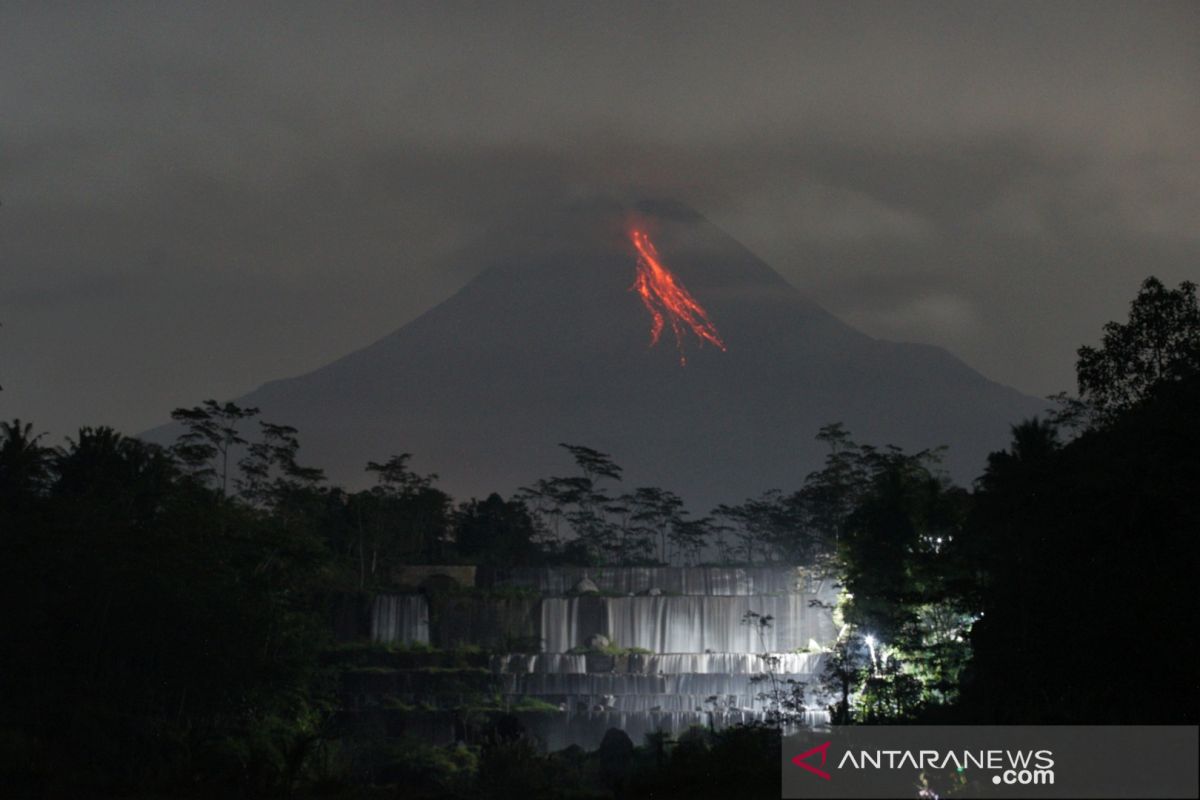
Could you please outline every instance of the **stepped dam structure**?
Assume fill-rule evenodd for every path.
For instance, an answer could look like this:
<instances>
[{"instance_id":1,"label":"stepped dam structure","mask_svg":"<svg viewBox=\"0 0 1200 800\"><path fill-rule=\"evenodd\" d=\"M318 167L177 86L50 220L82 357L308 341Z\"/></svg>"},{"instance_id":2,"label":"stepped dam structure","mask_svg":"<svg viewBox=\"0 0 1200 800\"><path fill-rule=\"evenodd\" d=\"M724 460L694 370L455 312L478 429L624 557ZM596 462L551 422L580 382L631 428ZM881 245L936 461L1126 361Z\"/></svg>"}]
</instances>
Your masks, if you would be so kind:
<instances>
[{"instance_id":1,"label":"stepped dam structure","mask_svg":"<svg viewBox=\"0 0 1200 800\"><path fill-rule=\"evenodd\" d=\"M635 742L656 731L676 737L694 725L715 728L765 719L775 705L780 689L801 681L806 687L805 706L795 718L810 726L828 722L817 682L826 652L838 635L831 611L836 593L831 581L804 567L762 567L454 568L454 575L428 566L398 577L396 592L371 596L364 628L376 645L372 663L346 674L343 688L352 709L385 712L389 729L446 743L465 736L471 711L511 714L549 750L570 746L596 747L609 727L624 729Z\"/></svg>"}]
</instances>

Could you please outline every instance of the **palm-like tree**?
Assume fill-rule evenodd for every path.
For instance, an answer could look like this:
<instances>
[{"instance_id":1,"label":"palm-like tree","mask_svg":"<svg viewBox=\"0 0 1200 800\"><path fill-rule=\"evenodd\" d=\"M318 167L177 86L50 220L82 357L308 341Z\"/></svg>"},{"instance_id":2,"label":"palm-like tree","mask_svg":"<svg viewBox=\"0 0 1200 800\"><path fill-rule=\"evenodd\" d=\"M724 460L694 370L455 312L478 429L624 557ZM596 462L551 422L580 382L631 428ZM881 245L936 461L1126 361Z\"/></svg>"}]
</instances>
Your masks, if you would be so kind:
<instances>
[{"instance_id":1,"label":"palm-like tree","mask_svg":"<svg viewBox=\"0 0 1200 800\"><path fill-rule=\"evenodd\" d=\"M32 500L43 492L50 478L50 462L51 450L40 445L39 441L44 434L33 434L33 424L14 419L10 422L0 422L0 505L11 510Z\"/></svg>"}]
</instances>

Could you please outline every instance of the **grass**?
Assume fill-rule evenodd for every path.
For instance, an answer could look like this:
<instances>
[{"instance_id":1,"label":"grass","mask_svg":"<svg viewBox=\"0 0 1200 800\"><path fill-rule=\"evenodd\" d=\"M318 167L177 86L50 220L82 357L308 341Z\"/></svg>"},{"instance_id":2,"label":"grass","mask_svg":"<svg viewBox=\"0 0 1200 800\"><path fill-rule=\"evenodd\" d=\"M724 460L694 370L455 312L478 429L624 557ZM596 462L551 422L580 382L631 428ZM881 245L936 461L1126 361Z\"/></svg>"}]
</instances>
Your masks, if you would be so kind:
<instances>
[{"instance_id":1,"label":"grass","mask_svg":"<svg viewBox=\"0 0 1200 800\"><path fill-rule=\"evenodd\" d=\"M482 713L509 712L559 713L562 709L556 704L528 696L522 696L514 702L507 702L498 694L494 694L486 699L482 699L478 702L469 704L460 708L460 711Z\"/></svg>"},{"instance_id":2,"label":"grass","mask_svg":"<svg viewBox=\"0 0 1200 800\"><path fill-rule=\"evenodd\" d=\"M544 701L531 697L523 697L510 707L514 711L539 712L558 712L561 710L558 705Z\"/></svg>"}]
</instances>

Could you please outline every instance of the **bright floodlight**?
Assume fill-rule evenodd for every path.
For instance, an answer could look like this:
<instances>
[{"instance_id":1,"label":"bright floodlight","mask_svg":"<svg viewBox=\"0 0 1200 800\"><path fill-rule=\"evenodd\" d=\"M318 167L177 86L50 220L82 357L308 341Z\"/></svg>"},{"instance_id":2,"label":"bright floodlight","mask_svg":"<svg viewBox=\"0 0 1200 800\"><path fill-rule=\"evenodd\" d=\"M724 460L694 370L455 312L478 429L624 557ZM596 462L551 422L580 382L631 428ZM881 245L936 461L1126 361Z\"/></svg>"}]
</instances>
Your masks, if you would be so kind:
<instances>
[{"instance_id":1,"label":"bright floodlight","mask_svg":"<svg viewBox=\"0 0 1200 800\"><path fill-rule=\"evenodd\" d=\"M876 642L876 641L873 635L869 634L865 636L865 641L869 648L873 648Z\"/></svg>"}]
</instances>

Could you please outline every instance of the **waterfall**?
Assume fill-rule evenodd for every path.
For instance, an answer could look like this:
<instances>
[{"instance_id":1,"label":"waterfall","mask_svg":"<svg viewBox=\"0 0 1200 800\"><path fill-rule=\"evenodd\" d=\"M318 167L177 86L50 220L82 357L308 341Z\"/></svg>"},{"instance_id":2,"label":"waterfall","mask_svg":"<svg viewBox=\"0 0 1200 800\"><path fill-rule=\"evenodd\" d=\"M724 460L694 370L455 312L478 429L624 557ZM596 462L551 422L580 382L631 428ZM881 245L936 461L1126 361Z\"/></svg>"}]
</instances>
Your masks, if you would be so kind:
<instances>
[{"instance_id":1,"label":"waterfall","mask_svg":"<svg viewBox=\"0 0 1200 800\"><path fill-rule=\"evenodd\" d=\"M531 673L517 676L512 684L520 694L535 696L567 696L576 695L594 697L635 695L640 696L663 695L725 696L753 696L770 687L761 679L766 674L744 674L740 675L716 673L702 674L688 673L671 675L631 673ZM783 681L790 679L809 681L813 673L775 674L776 680Z\"/></svg>"},{"instance_id":2,"label":"waterfall","mask_svg":"<svg viewBox=\"0 0 1200 800\"><path fill-rule=\"evenodd\" d=\"M622 728L638 743L657 730L676 738L694 726L716 729L763 720L774 707L773 689L789 690L787 681L803 682L809 707L802 721L811 726L829 722L819 684L826 649L837 635L829 608L835 587L801 568L781 567L480 568L475 572L480 592L433 597L434 624L430 626L430 606L423 595L380 595L371 603L371 638L382 643L434 643L445 651L468 645L496 650L480 666L382 671L362 670L346 686L365 707L385 697L396 703L435 708L440 715L485 699L513 712L532 734L552 750L574 744L594 749L610 727ZM599 591L575 596L572 591L586 577ZM595 634L605 636L612 647L587 647ZM537 590L525 593L487 590L513 587Z\"/></svg>"},{"instance_id":3,"label":"waterfall","mask_svg":"<svg viewBox=\"0 0 1200 800\"><path fill-rule=\"evenodd\" d=\"M508 654L493 656L491 662L492 671L498 673L587 673L586 656L554 653L544 654Z\"/></svg>"},{"instance_id":4,"label":"waterfall","mask_svg":"<svg viewBox=\"0 0 1200 800\"><path fill-rule=\"evenodd\" d=\"M428 605L425 596L417 594L404 595L378 595L373 599L370 614L372 641L393 644L428 644L430 640L429 615Z\"/></svg>"},{"instance_id":5,"label":"waterfall","mask_svg":"<svg viewBox=\"0 0 1200 800\"><path fill-rule=\"evenodd\" d=\"M540 633L545 651L549 653L562 653L583 644L584 634L580 625L580 605L592 598L547 598L542 600L540 615L541 622ZM598 628L589 633L603 633Z\"/></svg>"},{"instance_id":6,"label":"waterfall","mask_svg":"<svg viewBox=\"0 0 1200 800\"><path fill-rule=\"evenodd\" d=\"M813 632L806 627L808 609L805 596L795 594L778 596L676 596L613 598L606 600L609 638L623 646L644 648L656 653L693 653L716 652L745 653L789 650L805 645ZM745 617L749 612L772 617L771 625L761 627Z\"/></svg>"},{"instance_id":7,"label":"waterfall","mask_svg":"<svg viewBox=\"0 0 1200 800\"><path fill-rule=\"evenodd\" d=\"M665 596L544 598L541 607L541 635L547 653L562 653L584 644L591 634L602 634L619 647L644 649L656 653L739 653L784 652L807 646L810 639L827 640L833 628L827 613L815 613L809 606L811 596L804 594L753 596L739 595L717 596L690 595ZM748 612L771 618L769 625L759 626Z\"/></svg>"},{"instance_id":8,"label":"waterfall","mask_svg":"<svg viewBox=\"0 0 1200 800\"><path fill-rule=\"evenodd\" d=\"M764 661L761 655L749 653L678 653L639 656L642 671L649 673L666 673L670 674L689 673L755 674L764 672ZM821 653L772 653L770 657L777 673L789 675L802 675L817 673Z\"/></svg>"},{"instance_id":9,"label":"waterfall","mask_svg":"<svg viewBox=\"0 0 1200 800\"><path fill-rule=\"evenodd\" d=\"M480 574L486 585L535 588L541 595L537 617L543 653L494 655L490 665L503 701L515 705L523 698L535 698L562 710L528 718L528 726L551 750L573 744L594 748L609 727L621 727L636 741L656 730L677 737L692 726L719 727L762 720L773 705L772 689L788 690L790 680L804 684L810 709L803 714L804 725L828 723L818 683L825 656L820 649L832 643L837 634L828 608L834 588L801 569L791 568L561 568L493 569ZM586 577L600 592L572 597L572 589ZM586 647L593 634L608 637L612 651Z\"/></svg>"}]
</instances>

